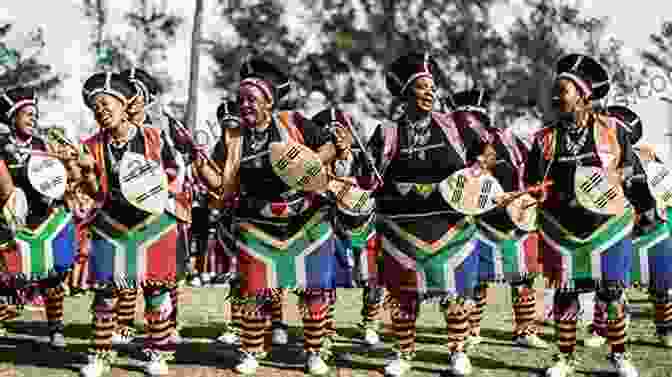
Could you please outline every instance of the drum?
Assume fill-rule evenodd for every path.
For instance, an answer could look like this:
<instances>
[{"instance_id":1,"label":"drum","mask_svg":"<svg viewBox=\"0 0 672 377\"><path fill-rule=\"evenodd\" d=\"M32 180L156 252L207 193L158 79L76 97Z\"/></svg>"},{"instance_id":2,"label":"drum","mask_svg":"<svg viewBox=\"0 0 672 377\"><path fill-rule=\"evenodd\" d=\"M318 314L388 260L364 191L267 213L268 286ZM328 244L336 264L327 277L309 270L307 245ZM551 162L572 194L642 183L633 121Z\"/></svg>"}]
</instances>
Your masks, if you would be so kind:
<instances>
[{"instance_id":1,"label":"drum","mask_svg":"<svg viewBox=\"0 0 672 377\"><path fill-rule=\"evenodd\" d=\"M167 177L160 164L154 161L148 160L142 155L137 153L126 152L121 162L119 176L122 195L134 206L139 209L152 214L159 215L163 213L166 208L168 200L168 184Z\"/></svg>"},{"instance_id":2,"label":"drum","mask_svg":"<svg viewBox=\"0 0 672 377\"><path fill-rule=\"evenodd\" d=\"M612 172L607 173L604 169L597 167L580 166L576 168L575 177L575 193L578 203L585 208L597 214L604 215L621 215L625 213L626 209L631 207L624 194L621 183L621 178L616 174Z\"/></svg>"},{"instance_id":3,"label":"drum","mask_svg":"<svg viewBox=\"0 0 672 377\"><path fill-rule=\"evenodd\" d=\"M356 184L348 182L344 180L338 180L334 179L329 182L328 189L336 195L337 207L346 214L353 216L360 216L372 213L375 206L375 202L370 191L364 190L356 186Z\"/></svg>"},{"instance_id":4,"label":"drum","mask_svg":"<svg viewBox=\"0 0 672 377\"><path fill-rule=\"evenodd\" d=\"M363 189L343 178L331 179L328 175L318 155L307 147L301 144L293 143L284 144L280 143L271 143L271 161L274 173L291 188L300 191L323 193L329 191L335 194L338 207L344 211L354 216L368 214L373 210L374 204L371 192Z\"/></svg>"},{"instance_id":5,"label":"drum","mask_svg":"<svg viewBox=\"0 0 672 377\"><path fill-rule=\"evenodd\" d=\"M270 157L273 170L276 175L291 188L297 190L314 192L322 190L328 185L328 178L323 165L317 154L307 147L301 144L295 143L270 143L271 156Z\"/></svg>"},{"instance_id":6,"label":"drum","mask_svg":"<svg viewBox=\"0 0 672 377\"><path fill-rule=\"evenodd\" d=\"M67 173L65 167L61 161L52 157L34 155L30 157L28 164L28 180L36 191L48 198L53 199L59 199L64 195L67 184Z\"/></svg>"},{"instance_id":7,"label":"drum","mask_svg":"<svg viewBox=\"0 0 672 377\"><path fill-rule=\"evenodd\" d=\"M483 214L496 207L495 197L504 192L501 186L494 176L486 174L481 174L473 169L467 168L456 172L449 177L443 180L439 185L439 189L444 200L454 209L459 212L469 216L474 216Z\"/></svg>"},{"instance_id":8,"label":"drum","mask_svg":"<svg viewBox=\"0 0 672 377\"><path fill-rule=\"evenodd\" d=\"M530 194L523 194L523 195L513 200L506 208L508 214L513 223L520 229L527 232L533 231L537 229L537 217L538 211L537 202Z\"/></svg>"},{"instance_id":9,"label":"drum","mask_svg":"<svg viewBox=\"0 0 672 377\"><path fill-rule=\"evenodd\" d=\"M72 214L63 208L55 208L43 223L34 229L23 227L17 232L14 243L9 246L2 253L10 273L22 274L31 280L40 280L48 277L55 273L64 273L72 267L78 248L77 234Z\"/></svg>"}]
</instances>

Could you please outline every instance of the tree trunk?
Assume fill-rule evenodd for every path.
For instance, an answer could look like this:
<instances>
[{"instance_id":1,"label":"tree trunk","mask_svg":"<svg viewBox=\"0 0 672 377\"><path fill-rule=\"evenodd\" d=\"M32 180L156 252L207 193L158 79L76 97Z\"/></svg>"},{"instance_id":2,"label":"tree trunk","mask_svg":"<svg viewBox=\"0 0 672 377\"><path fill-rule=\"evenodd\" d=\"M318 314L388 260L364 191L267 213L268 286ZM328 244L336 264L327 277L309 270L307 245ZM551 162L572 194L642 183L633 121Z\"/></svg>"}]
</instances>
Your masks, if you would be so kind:
<instances>
[{"instance_id":1,"label":"tree trunk","mask_svg":"<svg viewBox=\"0 0 672 377\"><path fill-rule=\"evenodd\" d=\"M194 23L192 33L190 65L189 90L186 113L185 126L192 130L192 131L196 129L197 116L197 109L198 103L197 98L200 67L200 45L202 21L204 2L203 0L195 0Z\"/></svg>"}]
</instances>

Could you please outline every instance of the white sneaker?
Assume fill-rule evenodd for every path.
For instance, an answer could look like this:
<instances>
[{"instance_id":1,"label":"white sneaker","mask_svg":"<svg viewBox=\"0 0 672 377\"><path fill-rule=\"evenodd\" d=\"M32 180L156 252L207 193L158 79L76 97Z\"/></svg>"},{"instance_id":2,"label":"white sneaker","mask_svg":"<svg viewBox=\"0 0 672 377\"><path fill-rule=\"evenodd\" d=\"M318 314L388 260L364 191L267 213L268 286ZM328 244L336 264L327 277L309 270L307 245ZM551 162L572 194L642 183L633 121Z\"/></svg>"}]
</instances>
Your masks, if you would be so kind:
<instances>
[{"instance_id":1,"label":"white sneaker","mask_svg":"<svg viewBox=\"0 0 672 377\"><path fill-rule=\"evenodd\" d=\"M202 285L209 285L212 279L212 274L207 273L203 273L200 275L200 279L202 283Z\"/></svg>"},{"instance_id":2,"label":"white sneaker","mask_svg":"<svg viewBox=\"0 0 672 377\"><path fill-rule=\"evenodd\" d=\"M451 355L450 360L450 365L449 369L452 374L459 376L465 376L471 374L472 370L472 367L469 359L464 352L456 352Z\"/></svg>"},{"instance_id":3,"label":"white sneaker","mask_svg":"<svg viewBox=\"0 0 672 377\"><path fill-rule=\"evenodd\" d=\"M329 372L329 368L327 365L318 353L310 353L307 360L306 367L307 372L312 375L317 375L319 376L327 374Z\"/></svg>"},{"instance_id":4,"label":"white sneaker","mask_svg":"<svg viewBox=\"0 0 672 377\"><path fill-rule=\"evenodd\" d=\"M259 366L259 364L257 360L252 354L248 353L243 353L242 357L238 364L235 366L234 370L239 373L245 375L250 375L254 374Z\"/></svg>"},{"instance_id":5,"label":"white sneaker","mask_svg":"<svg viewBox=\"0 0 672 377\"><path fill-rule=\"evenodd\" d=\"M200 287L203 285L201 280L200 277L197 276L190 280L189 285L193 287Z\"/></svg>"},{"instance_id":6,"label":"white sneaker","mask_svg":"<svg viewBox=\"0 0 672 377\"><path fill-rule=\"evenodd\" d=\"M226 331L220 335L216 340L221 343L223 344L230 345L239 344L240 340L239 336L235 333L231 331Z\"/></svg>"},{"instance_id":7,"label":"white sneaker","mask_svg":"<svg viewBox=\"0 0 672 377\"><path fill-rule=\"evenodd\" d=\"M66 346L66 342L63 334L59 332L56 332L50 336L50 340L49 345L54 348L65 348Z\"/></svg>"},{"instance_id":8,"label":"white sneaker","mask_svg":"<svg viewBox=\"0 0 672 377\"><path fill-rule=\"evenodd\" d=\"M375 330L371 328L368 328L364 330L364 342L369 346L373 346L378 345L381 341L379 335Z\"/></svg>"},{"instance_id":9,"label":"white sneaker","mask_svg":"<svg viewBox=\"0 0 672 377\"><path fill-rule=\"evenodd\" d=\"M549 347L548 343L541 339L538 335L534 334L524 336L520 336L515 339L515 343L520 346L531 348L544 349L548 349Z\"/></svg>"},{"instance_id":10,"label":"white sneaker","mask_svg":"<svg viewBox=\"0 0 672 377\"><path fill-rule=\"evenodd\" d=\"M547 369L546 373L546 377L567 377L571 375L574 371L574 363L561 356L558 359L553 366Z\"/></svg>"},{"instance_id":11,"label":"white sneaker","mask_svg":"<svg viewBox=\"0 0 672 377\"><path fill-rule=\"evenodd\" d=\"M638 377L639 375L637 370L631 361L622 353L613 353L608 356L609 366L606 372L609 373L616 374L620 377Z\"/></svg>"},{"instance_id":12,"label":"white sneaker","mask_svg":"<svg viewBox=\"0 0 672 377\"><path fill-rule=\"evenodd\" d=\"M386 365L384 369L384 373L386 377L401 377L406 373L412 368L410 363L402 358L398 354L397 357L391 361Z\"/></svg>"},{"instance_id":13,"label":"white sneaker","mask_svg":"<svg viewBox=\"0 0 672 377\"><path fill-rule=\"evenodd\" d=\"M152 376L160 376L169 374L169 369L167 363L160 353L156 352L151 352L150 350L149 355L149 360L146 364L144 369L147 375Z\"/></svg>"},{"instance_id":14,"label":"white sneaker","mask_svg":"<svg viewBox=\"0 0 672 377\"><path fill-rule=\"evenodd\" d=\"M606 338L601 336L594 332L593 332L585 339L584 340L584 346L591 348L597 348L603 346L606 342Z\"/></svg>"},{"instance_id":15,"label":"white sneaker","mask_svg":"<svg viewBox=\"0 0 672 377\"><path fill-rule=\"evenodd\" d=\"M123 335L117 332L115 332L112 337L112 344L117 345L126 345L131 343L134 339L134 337L129 335Z\"/></svg>"},{"instance_id":16,"label":"white sneaker","mask_svg":"<svg viewBox=\"0 0 672 377\"><path fill-rule=\"evenodd\" d=\"M102 359L93 355L88 355L88 363L80 369L80 373L82 377L100 377L109 372L111 368L110 368L109 364Z\"/></svg>"},{"instance_id":17,"label":"white sneaker","mask_svg":"<svg viewBox=\"0 0 672 377\"><path fill-rule=\"evenodd\" d=\"M286 345L288 342L288 334L286 329L282 327L275 327L272 331L272 344L275 345Z\"/></svg>"}]
</instances>

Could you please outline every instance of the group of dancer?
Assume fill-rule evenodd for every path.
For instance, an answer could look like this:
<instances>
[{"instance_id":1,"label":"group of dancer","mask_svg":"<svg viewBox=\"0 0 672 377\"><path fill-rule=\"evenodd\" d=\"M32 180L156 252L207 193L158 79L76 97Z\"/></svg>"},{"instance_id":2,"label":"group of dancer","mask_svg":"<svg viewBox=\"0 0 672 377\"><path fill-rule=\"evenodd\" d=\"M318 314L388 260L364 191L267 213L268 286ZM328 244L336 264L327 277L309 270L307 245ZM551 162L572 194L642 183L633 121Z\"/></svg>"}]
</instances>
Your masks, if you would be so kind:
<instances>
[{"instance_id":1,"label":"group of dancer","mask_svg":"<svg viewBox=\"0 0 672 377\"><path fill-rule=\"evenodd\" d=\"M548 377L568 377L576 366L577 321L580 317L583 293L595 292L594 313L587 345L608 344L610 370L624 377L639 375L626 351L626 289L635 283L648 287L655 307L656 332L665 346L672 346L671 246L667 213L666 171L650 146L634 147L642 137L641 119L625 107L598 108L595 103L608 95L609 73L593 58L574 53L557 62L553 99L558 118L538 131L529 145L506 128L495 125L489 109L491 93L481 87L455 93L444 87L449 112L436 111L438 100L437 64L428 52L415 52L399 57L385 70L387 90L403 107L402 116L379 122L369 133L343 104L325 109L310 119L297 112L276 109L292 88L284 65L265 57L252 57L241 64L238 99L224 102L216 110L222 133L212 153L194 142L187 128L168 115L146 116L160 89L156 81L142 69L96 73L85 82L82 91L84 104L91 109L100 131L78 144L55 132L44 140L34 133L39 104L32 88L10 89L0 97L0 114L12 131L1 144L0 203L3 207L0 323L8 321L10 304L24 303L28 289L43 289L52 347L65 347L63 302L67 285L77 285L93 292L93 337L89 359L81 374L87 377L104 376L110 369L114 344L132 341L137 296L144 295L146 373L164 376L178 341L178 282L188 270L185 261L202 267L211 227L229 276L231 323L217 340L238 346L241 356L234 369L243 374L254 374L268 350L267 332L276 346L286 344L288 327L282 315L290 291L298 295L307 373L326 375L335 333L336 288L361 288L362 301L360 331L366 345L378 345L382 313L389 310L396 339L395 356L384 368L385 375L402 376L411 369L416 347L416 323L422 304L438 303L445 319L448 371L459 376L473 372L467 351L478 344L489 284L510 284L512 291L513 343L532 348L549 348L540 337L534 280L541 276L551 292L559 355L547 372ZM67 171L67 186L61 199L48 196L49 186L36 187L37 156L59 159ZM150 170L166 178L163 184L148 178L145 199L129 198L130 182ZM167 191L165 210L154 212L141 202L163 188ZM12 217L23 201L29 210L21 222ZM134 172L129 160L142 166Z\"/></svg>"}]
</instances>

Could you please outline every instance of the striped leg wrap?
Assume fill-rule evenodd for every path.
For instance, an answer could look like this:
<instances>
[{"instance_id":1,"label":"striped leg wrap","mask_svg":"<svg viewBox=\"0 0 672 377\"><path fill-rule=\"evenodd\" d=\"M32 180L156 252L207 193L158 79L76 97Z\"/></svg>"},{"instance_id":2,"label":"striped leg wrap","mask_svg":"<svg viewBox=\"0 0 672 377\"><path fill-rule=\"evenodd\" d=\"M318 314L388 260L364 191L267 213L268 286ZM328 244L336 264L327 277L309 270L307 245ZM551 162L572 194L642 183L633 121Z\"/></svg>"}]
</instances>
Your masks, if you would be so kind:
<instances>
[{"instance_id":1,"label":"striped leg wrap","mask_svg":"<svg viewBox=\"0 0 672 377\"><path fill-rule=\"evenodd\" d=\"M590 332L598 335L602 337L606 337L608 324L607 317L607 303L601 300L596 296L594 303L593 316L593 320L590 326Z\"/></svg>"},{"instance_id":2,"label":"striped leg wrap","mask_svg":"<svg viewBox=\"0 0 672 377\"><path fill-rule=\"evenodd\" d=\"M230 305L231 309L231 318L232 326L237 328L241 328L243 319L243 306L240 302L236 302L236 300L233 300Z\"/></svg>"},{"instance_id":3,"label":"striped leg wrap","mask_svg":"<svg viewBox=\"0 0 672 377\"><path fill-rule=\"evenodd\" d=\"M469 335L474 336L480 336L481 324L483 313L485 308L487 304L487 286L481 285L475 290L474 299L475 304L471 311L470 311L468 320L470 329L469 331Z\"/></svg>"},{"instance_id":4,"label":"striped leg wrap","mask_svg":"<svg viewBox=\"0 0 672 377\"><path fill-rule=\"evenodd\" d=\"M538 334L538 327L536 317L536 291L526 285L512 287L512 302L514 325L514 338L523 337Z\"/></svg>"},{"instance_id":5,"label":"striped leg wrap","mask_svg":"<svg viewBox=\"0 0 672 377\"><path fill-rule=\"evenodd\" d=\"M255 315L253 311L246 311L242 318L240 339L241 341L241 347L242 351L255 354L264 352L265 335L267 330L270 329L267 319L262 316Z\"/></svg>"},{"instance_id":6,"label":"striped leg wrap","mask_svg":"<svg viewBox=\"0 0 672 377\"><path fill-rule=\"evenodd\" d=\"M304 330L304 350L307 352L319 352L322 348L322 340L327 334L326 328L329 309L333 305L335 297L335 289L309 289L304 290L300 297L299 309L302 315Z\"/></svg>"},{"instance_id":7,"label":"striped leg wrap","mask_svg":"<svg viewBox=\"0 0 672 377\"><path fill-rule=\"evenodd\" d=\"M0 302L0 324L8 320L10 316L9 309L9 305L3 302Z\"/></svg>"},{"instance_id":8,"label":"striped leg wrap","mask_svg":"<svg viewBox=\"0 0 672 377\"><path fill-rule=\"evenodd\" d=\"M55 287L48 288L46 291L46 314L50 333L63 332L64 325L63 324L63 312L65 292L64 286L60 284Z\"/></svg>"},{"instance_id":9,"label":"striped leg wrap","mask_svg":"<svg viewBox=\"0 0 672 377\"><path fill-rule=\"evenodd\" d=\"M556 326L556 332L559 350L563 354L573 354L575 350L577 341L577 326L579 310L578 294L570 292L555 292L553 311Z\"/></svg>"},{"instance_id":10,"label":"striped leg wrap","mask_svg":"<svg viewBox=\"0 0 672 377\"><path fill-rule=\"evenodd\" d=\"M325 320L325 336L329 337L333 337L337 335L336 327L335 322L335 317L334 319L335 313L336 305L337 304L333 303L328 305L328 308Z\"/></svg>"},{"instance_id":11,"label":"striped leg wrap","mask_svg":"<svg viewBox=\"0 0 672 377\"><path fill-rule=\"evenodd\" d=\"M672 295L668 295L666 291L656 291L652 289L650 292L650 299L654 306L654 321L656 328L656 332L658 336L663 336L672 335Z\"/></svg>"},{"instance_id":12,"label":"striped leg wrap","mask_svg":"<svg viewBox=\"0 0 672 377\"><path fill-rule=\"evenodd\" d=\"M362 302L363 300L362 306L361 315L363 319L363 323L366 324L376 323L379 320L382 313L383 305L383 295L382 288L377 288L363 287Z\"/></svg>"},{"instance_id":13,"label":"striped leg wrap","mask_svg":"<svg viewBox=\"0 0 672 377\"><path fill-rule=\"evenodd\" d=\"M170 293L169 291L172 306L173 308L170 318L171 325L176 329L178 325L178 313L179 287L176 285L170 287Z\"/></svg>"},{"instance_id":14,"label":"striped leg wrap","mask_svg":"<svg viewBox=\"0 0 672 377\"><path fill-rule=\"evenodd\" d=\"M166 352L175 352L175 345L171 338L173 328L173 324L171 320L171 315L174 310L172 305L172 301L170 295L170 287L157 285L159 286L144 287L145 311L145 317L148 332L145 343L145 348L151 350Z\"/></svg>"},{"instance_id":15,"label":"striped leg wrap","mask_svg":"<svg viewBox=\"0 0 672 377\"><path fill-rule=\"evenodd\" d=\"M95 292L92 309L93 314L94 345L93 346L95 353L106 352L112 351L112 338L116 325L116 312L115 314L116 295L112 290L104 291L99 290Z\"/></svg>"},{"instance_id":16,"label":"striped leg wrap","mask_svg":"<svg viewBox=\"0 0 672 377\"><path fill-rule=\"evenodd\" d=\"M279 288L281 289L274 290L274 298L271 304L271 321L275 323L276 322L283 322L283 310L287 297L287 289Z\"/></svg>"},{"instance_id":17,"label":"striped leg wrap","mask_svg":"<svg viewBox=\"0 0 672 377\"><path fill-rule=\"evenodd\" d=\"M612 353L625 353L626 330L625 309L625 303L619 300L620 301L613 301L607 304L607 328L606 337Z\"/></svg>"},{"instance_id":18,"label":"striped leg wrap","mask_svg":"<svg viewBox=\"0 0 672 377\"><path fill-rule=\"evenodd\" d=\"M476 307L459 301L455 301L447 304L443 309L448 333L447 345L449 352L464 352L465 341L470 331L470 322L471 316L470 312L476 309Z\"/></svg>"},{"instance_id":19,"label":"striped leg wrap","mask_svg":"<svg viewBox=\"0 0 672 377\"><path fill-rule=\"evenodd\" d=\"M419 298L417 292L401 292L398 290L390 290L387 295L384 301L384 308L390 308L393 330L397 339L397 347L403 359L411 359L415 353L415 346L417 329L416 328L416 322L419 311Z\"/></svg>"},{"instance_id":20,"label":"striped leg wrap","mask_svg":"<svg viewBox=\"0 0 672 377\"><path fill-rule=\"evenodd\" d=\"M126 288L118 290L117 313L117 321L120 326L133 327L134 320L135 316L138 291L136 288Z\"/></svg>"}]
</instances>

